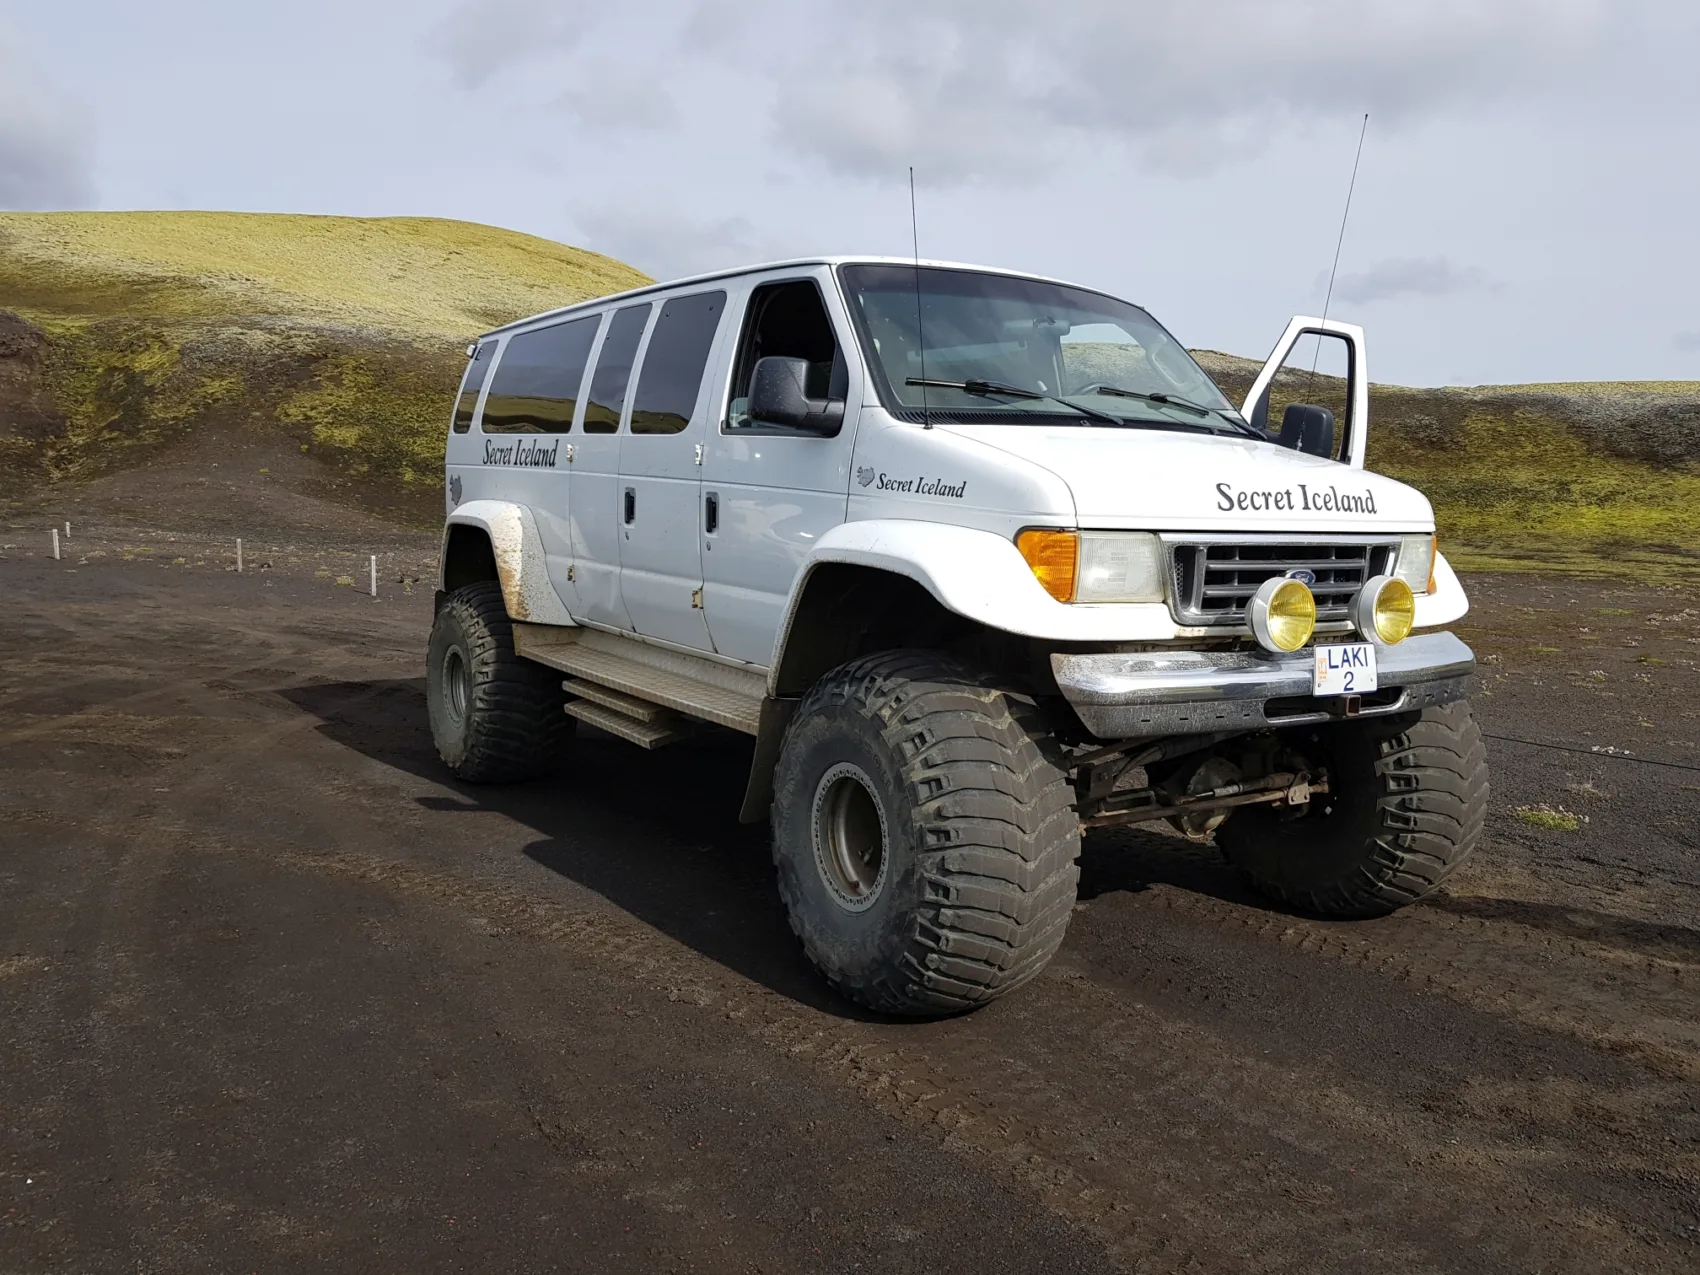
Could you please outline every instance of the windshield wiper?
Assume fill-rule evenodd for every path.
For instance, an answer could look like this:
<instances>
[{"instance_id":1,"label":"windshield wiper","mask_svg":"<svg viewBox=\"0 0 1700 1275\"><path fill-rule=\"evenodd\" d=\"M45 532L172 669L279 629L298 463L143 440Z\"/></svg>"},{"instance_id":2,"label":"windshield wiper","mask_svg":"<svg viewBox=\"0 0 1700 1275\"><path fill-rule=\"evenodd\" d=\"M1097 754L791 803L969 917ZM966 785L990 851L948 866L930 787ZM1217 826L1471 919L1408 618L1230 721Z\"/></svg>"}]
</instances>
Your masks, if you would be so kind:
<instances>
[{"instance_id":1,"label":"windshield wiper","mask_svg":"<svg viewBox=\"0 0 1700 1275\"><path fill-rule=\"evenodd\" d=\"M1235 414L1196 403L1182 397L1158 392L1149 393L1136 391L1114 386L1096 385L1091 392L1109 396L1132 398L1194 411L1203 416L1219 415L1237 430L1248 436L1266 441L1265 437Z\"/></svg>"},{"instance_id":2,"label":"windshield wiper","mask_svg":"<svg viewBox=\"0 0 1700 1275\"><path fill-rule=\"evenodd\" d=\"M1118 387L1099 384L1093 387L1090 392L1110 396L1130 398L1166 405L1171 405L1194 411L1205 416L1211 415L1214 410L1180 397L1157 392L1140 392Z\"/></svg>"},{"instance_id":3,"label":"windshield wiper","mask_svg":"<svg viewBox=\"0 0 1700 1275\"><path fill-rule=\"evenodd\" d=\"M1124 419L1107 412L1083 406L1053 395L1009 385L999 382L975 379L963 381L910 377L904 383L909 386L954 389L973 395L996 394L1023 399L1051 401L1059 404L1088 418L1119 427L1125 424Z\"/></svg>"}]
</instances>

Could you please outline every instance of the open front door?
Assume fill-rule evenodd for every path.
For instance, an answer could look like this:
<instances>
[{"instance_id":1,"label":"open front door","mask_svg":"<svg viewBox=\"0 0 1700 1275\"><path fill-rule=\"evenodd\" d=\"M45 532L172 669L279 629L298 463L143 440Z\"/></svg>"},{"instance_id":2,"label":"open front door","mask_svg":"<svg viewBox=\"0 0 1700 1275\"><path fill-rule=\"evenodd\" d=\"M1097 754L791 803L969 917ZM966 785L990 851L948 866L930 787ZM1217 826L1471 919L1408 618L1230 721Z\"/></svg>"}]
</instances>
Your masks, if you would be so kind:
<instances>
[{"instance_id":1,"label":"open front door","mask_svg":"<svg viewBox=\"0 0 1700 1275\"><path fill-rule=\"evenodd\" d=\"M1299 315L1291 320L1247 395L1241 414L1255 426L1273 433L1280 432L1284 407L1304 402L1328 407L1335 417L1335 457L1357 469L1364 466L1368 421L1368 383L1364 332L1361 326ZM1327 356L1327 365L1310 377L1311 359L1303 359L1291 366L1286 365L1303 338L1312 336L1318 344L1315 354Z\"/></svg>"}]
</instances>

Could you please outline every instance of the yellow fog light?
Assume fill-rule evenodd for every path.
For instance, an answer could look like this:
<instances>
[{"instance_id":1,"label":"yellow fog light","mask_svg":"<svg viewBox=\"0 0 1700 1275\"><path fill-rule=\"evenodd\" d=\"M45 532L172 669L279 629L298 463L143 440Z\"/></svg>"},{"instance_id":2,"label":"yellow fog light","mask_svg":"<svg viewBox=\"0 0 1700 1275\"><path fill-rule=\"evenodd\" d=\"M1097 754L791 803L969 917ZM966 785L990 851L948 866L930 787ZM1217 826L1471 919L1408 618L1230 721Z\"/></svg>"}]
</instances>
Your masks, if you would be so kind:
<instances>
[{"instance_id":1,"label":"yellow fog light","mask_svg":"<svg viewBox=\"0 0 1700 1275\"><path fill-rule=\"evenodd\" d=\"M1363 636L1387 645L1397 644L1410 634L1414 625L1415 603L1412 589L1404 579L1388 576L1376 576L1366 583L1353 603L1353 619L1355 626Z\"/></svg>"},{"instance_id":2,"label":"yellow fog light","mask_svg":"<svg viewBox=\"0 0 1700 1275\"><path fill-rule=\"evenodd\" d=\"M1017 548L1042 587L1056 600L1067 603L1073 601L1076 586L1079 538L1076 532L1044 529L1030 529L1020 533L1016 540Z\"/></svg>"},{"instance_id":3,"label":"yellow fog light","mask_svg":"<svg viewBox=\"0 0 1700 1275\"><path fill-rule=\"evenodd\" d=\"M1249 607L1249 617L1253 632L1260 644L1272 652L1291 652L1302 648L1311 638L1316 624L1316 604L1310 589L1298 580L1286 577L1275 577L1264 582L1254 594Z\"/></svg>"}]
</instances>

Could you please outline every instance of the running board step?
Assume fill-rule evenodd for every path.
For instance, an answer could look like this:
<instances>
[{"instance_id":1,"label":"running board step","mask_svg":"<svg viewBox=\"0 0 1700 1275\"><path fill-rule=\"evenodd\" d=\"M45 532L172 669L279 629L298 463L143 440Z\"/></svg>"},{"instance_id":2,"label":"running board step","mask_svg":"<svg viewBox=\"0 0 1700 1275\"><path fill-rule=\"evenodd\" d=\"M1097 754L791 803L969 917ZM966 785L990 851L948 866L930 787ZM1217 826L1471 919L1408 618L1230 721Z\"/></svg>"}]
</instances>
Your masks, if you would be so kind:
<instances>
[{"instance_id":1,"label":"running board step","mask_svg":"<svg viewBox=\"0 0 1700 1275\"><path fill-rule=\"evenodd\" d=\"M765 672L725 664L599 630L518 623L513 625L516 652L525 657L620 695L749 734L758 735L766 683ZM624 704L573 690L603 707L632 719Z\"/></svg>"},{"instance_id":2,"label":"running board step","mask_svg":"<svg viewBox=\"0 0 1700 1275\"><path fill-rule=\"evenodd\" d=\"M563 689L577 698L591 701L644 724L651 724L677 719L673 711L648 701L636 698L583 679L568 679L563 684Z\"/></svg>"},{"instance_id":3,"label":"running board step","mask_svg":"<svg viewBox=\"0 0 1700 1275\"><path fill-rule=\"evenodd\" d=\"M687 737L691 732L687 725L671 714L663 714L663 720L651 722L641 721L625 715L619 711L585 699L571 700L565 705L565 713L646 749L655 749Z\"/></svg>"}]
</instances>

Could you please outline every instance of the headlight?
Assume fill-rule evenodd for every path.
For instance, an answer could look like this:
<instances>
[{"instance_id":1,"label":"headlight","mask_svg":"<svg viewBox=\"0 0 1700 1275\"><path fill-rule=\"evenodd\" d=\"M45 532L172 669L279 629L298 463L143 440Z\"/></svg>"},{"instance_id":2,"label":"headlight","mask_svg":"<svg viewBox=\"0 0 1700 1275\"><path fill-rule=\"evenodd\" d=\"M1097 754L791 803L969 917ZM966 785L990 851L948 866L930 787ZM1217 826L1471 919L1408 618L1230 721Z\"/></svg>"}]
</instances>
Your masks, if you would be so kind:
<instances>
[{"instance_id":1,"label":"headlight","mask_svg":"<svg viewBox=\"0 0 1700 1275\"><path fill-rule=\"evenodd\" d=\"M1437 540L1435 535L1405 536L1400 542L1394 575L1408 586L1413 593L1433 593L1433 578Z\"/></svg>"},{"instance_id":2,"label":"headlight","mask_svg":"<svg viewBox=\"0 0 1700 1275\"><path fill-rule=\"evenodd\" d=\"M1080 532L1046 529L1029 529L1018 534L1016 546L1043 588L1056 600L1067 603L1113 603L1162 602L1165 597L1163 557L1160 539L1151 533L1111 532Z\"/></svg>"},{"instance_id":3,"label":"headlight","mask_svg":"<svg viewBox=\"0 0 1700 1275\"><path fill-rule=\"evenodd\" d=\"M1314 597L1309 588L1300 581L1287 577L1276 577L1265 581L1256 591L1248 609L1252 630L1260 644L1272 652L1285 653L1300 650L1310 639L1315 629L1316 609Z\"/></svg>"},{"instance_id":4,"label":"headlight","mask_svg":"<svg viewBox=\"0 0 1700 1275\"><path fill-rule=\"evenodd\" d=\"M1116 533L1082 532L1079 538L1079 562L1076 601L1084 603L1115 603L1160 602L1165 598L1163 556L1159 537L1149 533Z\"/></svg>"},{"instance_id":5,"label":"headlight","mask_svg":"<svg viewBox=\"0 0 1700 1275\"><path fill-rule=\"evenodd\" d=\"M1412 590L1403 579L1390 576L1377 576L1367 582L1352 603L1353 624L1363 636L1386 645L1396 644L1408 636L1414 626L1415 602Z\"/></svg>"}]
</instances>

